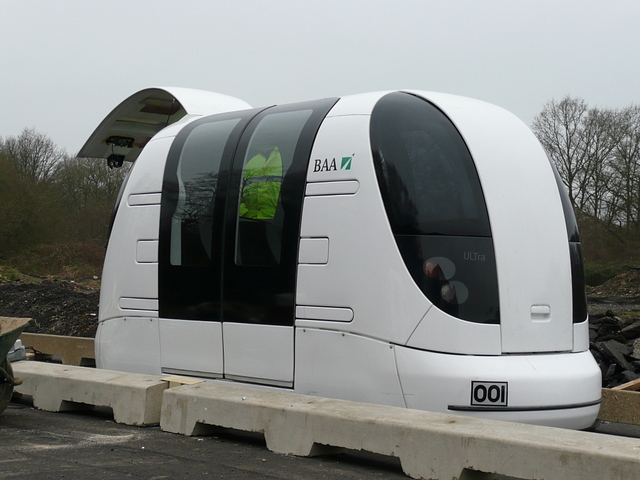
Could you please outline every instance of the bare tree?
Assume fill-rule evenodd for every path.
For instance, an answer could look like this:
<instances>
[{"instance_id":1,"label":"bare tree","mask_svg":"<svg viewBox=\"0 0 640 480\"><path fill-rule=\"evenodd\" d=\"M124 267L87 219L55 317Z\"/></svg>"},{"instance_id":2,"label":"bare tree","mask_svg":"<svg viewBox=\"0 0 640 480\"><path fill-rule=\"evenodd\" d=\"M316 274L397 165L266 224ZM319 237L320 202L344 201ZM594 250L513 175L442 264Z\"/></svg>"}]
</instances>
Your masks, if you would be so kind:
<instances>
[{"instance_id":1,"label":"bare tree","mask_svg":"<svg viewBox=\"0 0 640 480\"><path fill-rule=\"evenodd\" d=\"M555 164L562 179L567 187L570 200L574 209L579 207L579 202L584 202L588 164L588 153L587 146L590 142L590 131L587 127L588 107L583 99L567 96L558 102L551 100L544 105L542 111L533 120L532 129Z\"/></svg>"},{"instance_id":2,"label":"bare tree","mask_svg":"<svg viewBox=\"0 0 640 480\"><path fill-rule=\"evenodd\" d=\"M6 158L14 164L16 169L20 175L28 179L40 182L50 182L53 178L57 165L61 161L67 156L65 151L56 147L53 141L47 136L38 132L32 128L26 128L16 137L9 137L4 140L0 140L0 149Z\"/></svg>"},{"instance_id":3,"label":"bare tree","mask_svg":"<svg viewBox=\"0 0 640 480\"><path fill-rule=\"evenodd\" d=\"M617 213L617 203L612 194L615 176L613 167L615 151L624 133L620 112L609 109L590 108L585 119L584 138L585 142L583 146L585 152L584 175L580 176L581 182L580 186L581 200L578 205L583 212L605 221L609 226Z\"/></svg>"},{"instance_id":4,"label":"bare tree","mask_svg":"<svg viewBox=\"0 0 640 480\"><path fill-rule=\"evenodd\" d=\"M42 242L46 242L54 238L59 218L59 207L54 190L51 185L43 182L37 183L22 176L18 171L14 163L0 151L0 205L0 258L12 252L27 248Z\"/></svg>"},{"instance_id":5,"label":"bare tree","mask_svg":"<svg viewBox=\"0 0 640 480\"><path fill-rule=\"evenodd\" d=\"M614 173L613 194L618 207L617 223L626 230L628 236L633 228L635 234L640 233L640 106L632 106L620 111L620 121L622 132L620 140L616 146L612 168Z\"/></svg>"},{"instance_id":6,"label":"bare tree","mask_svg":"<svg viewBox=\"0 0 640 480\"><path fill-rule=\"evenodd\" d=\"M74 211L98 204L112 207L123 180L131 166L128 162L122 169L109 169L104 159L95 159L72 157L67 157L58 164L55 174L55 183L60 187L60 193L68 207Z\"/></svg>"},{"instance_id":7,"label":"bare tree","mask_svg":"<svg viewBox=\"0 0 640 480\"><path fill-rule=\"evenodd\" d=\"M624 121L620 112L612 109L589 108L584 100L567 96L558 102L552 100L544 105L542 112L533 120L532 129L555 164L562 179L568 189L568 193L573 207L582 213L606 221L609 225L617 217L618 203L614 195L616 176L613 166L618 145L625 134Z\"/></svg>"}]
</instances>

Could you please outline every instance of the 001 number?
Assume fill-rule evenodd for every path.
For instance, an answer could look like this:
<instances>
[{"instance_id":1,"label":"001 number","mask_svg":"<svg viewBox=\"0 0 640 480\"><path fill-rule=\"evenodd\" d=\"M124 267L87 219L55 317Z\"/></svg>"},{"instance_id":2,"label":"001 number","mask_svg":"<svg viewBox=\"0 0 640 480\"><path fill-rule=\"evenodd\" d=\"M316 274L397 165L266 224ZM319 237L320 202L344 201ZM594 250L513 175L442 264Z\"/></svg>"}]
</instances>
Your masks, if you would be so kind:
<instances>
[{"instance_id":1,"label":"001 number","mask_svg":"<svg viewBox=\"0 0 640 480\"><path fill-rule=\"evenodd\" d=\"M494 406L499 406L506 407L508 404L508 382L486 382L472 381L471 390L471 405Z\"/></svg>"}]
</instances>

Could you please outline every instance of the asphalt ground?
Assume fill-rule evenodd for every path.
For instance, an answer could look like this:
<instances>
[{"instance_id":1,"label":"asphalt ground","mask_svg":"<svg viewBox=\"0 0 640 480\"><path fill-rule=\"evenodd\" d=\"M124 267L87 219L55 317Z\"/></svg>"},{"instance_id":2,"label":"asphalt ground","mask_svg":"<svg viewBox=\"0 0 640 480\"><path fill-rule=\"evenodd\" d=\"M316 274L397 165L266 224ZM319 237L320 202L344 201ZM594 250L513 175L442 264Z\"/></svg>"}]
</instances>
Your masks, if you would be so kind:
<instances>
[{"instance_id":1,"label":"asphalt ground","mask_svg":"<svg viewBox=\"0 0 640 480\"><path fill-rule=\"evenodd\" d=\"M28 397L11 404L0 416L0 479L63 479L68 480L98 478L106 480L115 479L314 479L408 479L403 473L398 459L359 452L308 458L276 454L267 449L262 435L233 431L221 430L209 436L191 437L164 432L157 427L133 427L115 423L110 409L99 409L68 413L54 413L34 409Z\"/></svg>"},{"instance_id":2,"label":"asphalt ground","mask_svg":"<svg viewBox=\"0 0 640 480\"><path fill-rule=\"evenodd\" d=\"M113 479L258 479L350 479L408 479L403 473L398 459L364 452L351 452L314 457L298 457L274 453L267 450L263 435L217 428L211 435L190 437L161 431L158 427L135 427L115 423L110 408L97 408L80 411L57 413L41 411L33 408L30 397L14 396L14 400L0 416L0 479L60 479L69 480L97 478L106 480ZM598 421L593 431L606 434L640 438L640 426ZM512 479L498 474L490 479Z\"/></svg>"}]
</instances>

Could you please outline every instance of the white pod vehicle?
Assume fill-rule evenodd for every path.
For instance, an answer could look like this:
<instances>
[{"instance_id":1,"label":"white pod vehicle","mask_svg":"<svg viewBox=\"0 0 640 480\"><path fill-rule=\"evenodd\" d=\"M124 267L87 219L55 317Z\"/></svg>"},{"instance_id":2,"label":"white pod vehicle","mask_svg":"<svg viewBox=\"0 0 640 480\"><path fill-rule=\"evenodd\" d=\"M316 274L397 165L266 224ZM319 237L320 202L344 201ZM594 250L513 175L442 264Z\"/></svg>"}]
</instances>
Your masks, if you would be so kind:
<instances>
[{"instance_id":1,"label":"white pod vehicle","mask_svg":"<svg viewBox=\"0 0 640 480\"><path fill-rule=\"evenodd\" d=\"M266 385L301 393L418 409L573 428L587 428L595 422L600 404L601 373L589 350L588 323L580 247L575 219L561 184L541 145L523 122L505 110L483 102L450 95L418 91L384 92L257 109L229 97L181 89L148 89L129 98L108 116L80 152L82 156L111 158L112 163L137 158L122 192L110 235L102 281L95 359L100 368L155 374L177 374Z\"/></svg>"}]
</instances>

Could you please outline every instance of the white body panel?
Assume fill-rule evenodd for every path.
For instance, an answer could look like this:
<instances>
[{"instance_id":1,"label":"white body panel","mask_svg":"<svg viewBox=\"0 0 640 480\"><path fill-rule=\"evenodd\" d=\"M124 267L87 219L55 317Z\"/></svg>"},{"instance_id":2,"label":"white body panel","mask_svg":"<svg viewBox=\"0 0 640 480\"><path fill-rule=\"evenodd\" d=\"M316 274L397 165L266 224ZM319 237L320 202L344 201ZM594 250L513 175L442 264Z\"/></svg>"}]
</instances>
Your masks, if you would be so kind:
<instances>
[{"instance_id":1,"label":"white body panel","mask_svg":"<svg viewBox=\"0 0 640 480\"><path fill-rule=\"evenodd\" d=\"M573 325L573 352L583 352L589 350L589 325L588 320L584 321L584 322Z\"/></svg>"},{"instance_id":2,"label":"white body panel","mask_svg":"<svg viewBox=\"0 0 640 480\"><path fill-rule=\"evenodd\" d=\"M163 373L170 373L201 376L209 378L221 378L224 372L222 326L222 322L208 322L168 319L159 319L160 330L159 334L161 350L161 368Z\"/></svg>"},{"instance_id":3,"label":"white body panel","mask_svg":"<svg viewBox=\"0 0 640 480\"><path fill-rule=\"evenodd\" d=\"M304 394L404 407L406 407L396 367L393 348L390 344L376 340L338 331L331 331L308 328L296 328L296 369L295 392Z\"/></svg>"},{"instance_id":4,"label":"white body panel","mask_svg":"<svg viewBox=\"0 0 640 480\"><path fill-rule=\"evenodd\" d=\"M264 383L276 385L291 386L293 382L294 370L294 327L241 324L226 322L223 327L224 337L224 369L226 378L239 379L256 383Z\"/></svg>"},{"instance_id":5,"label":"white body panel","mask_svg":"<svg viewBox=\"0 0 640 480\"><path fill-rule=\"evenodd\" d=\"M77 156L92 158L106 158L113 153L121 155L127 161L135 161L147 142L170 124L187 116L191 118L199 116L251 108L249 104L236 98L213 92L177 87L154 87L139 91L123 101L102 121L81 149ZM128 138L132 144L129 148L105 141L112 136Z\"/></svg>"},{"instance_id":6,"label":"white body panel","mask_svg":"<svg viewBox=\"0 0 640 480\"><path fill-rule=\"evenodd\" d=\"M95 340L96 348L96 366L100 368L157 375L161 374L160 365L161 361L158 318L140 317L123 317L101 321L98 327Z\"/></svg>"},{"instance_id":7,"label":"white body panel","mask_svg":"<svg viewBox=\"0 0 640 480\"><path fill-rule=\"evenodd\" d=\"M157 244L159 232L160 198L164 165L173 136L151 140L140 156L131 172L118 209L113 228L116 233L109 240L102 276L102 283L100 299L100 320L140 314L139 312L121 308L120 297L158 300L157 279L157 261L149 262L149 257L157 256ZM144 262L138 262L138 242L147 242ZM144 315L157 316L157 306L155 312L147 311Z\"/></svg>"},{"instance_id":8,"label":"white body panel","mask_svg":"<svg viewBox=\"0 0 640 480\"><path fill-rule=\"evenodd\" d=\"M572 332L565 321L571 317L571 275L565 222L559 194L551 167L540 144L526 125L511 113L481 101L441 94L420 93L445 111L461 133L474 159L483 189L491 225L497 264L500 299L502 350L506 353L554 351L572 351ZM541 305L550 307L550 314L542 316L532 315L532 306Z\"/></svg>"},{"instance_id":9,"label":"white body panel","mask_svg":"<svg viewBox=\"0 0 640 480\"><path fill-rule=\"evenodd\" d=\"M341 330L397 343L404 344L431 305L407 273L405 265L396 246L388 221L384 215L367 215L368 211L385 212L371 159L371 148L368 142L369 116L332 116L332 110L317 134L307 177L308 188L320 181L324 186L331 183L357 180L359 187L355 194L305 196L300 239L329 238L329 256L327 264L299 264L297 280L297 304L307 306L350 308L354 312L352 321L341 326ZM353 156L351 169L333 172L314 172L314 160L340 158L344 156ZM297 317L296 326L334 329L335 324ZM362 293L354 296L354 289Z\"/></svg>"},{"instance_id":10,"label":"white body panel","mask_svg":"<svg viewBox=\"0 0 640 480\"><path fill-rule=\"evenodd\" d=\"M406 345L415 348L419 348L436 352L443 352L459 354L488 355L501 355L501 330L500 325L490 325L467 322L453 317L433 306L427 313L413 333Z\"/></svg>"},{"instance_id":11,"label":"white body panel","mask_svg":"<svg viewBox=\"0 0 640 480\"><path fill-rule=\"evenodd\" d=\"M598 411L601 392L600 370L590 353L484 356L446 355L399 347L395 347L399 375L408 408L436 411L446 411L449 406L469 406L471 394L470 381L508 382L508 405L513 411L478 411L450 410L461 414L571 428L588 428L593 423ZM568 398L580 398L582 403L592 403L571 413L565 409ZM528 408L529 412L518 409Z\"/></svg>"}]
</instances>

